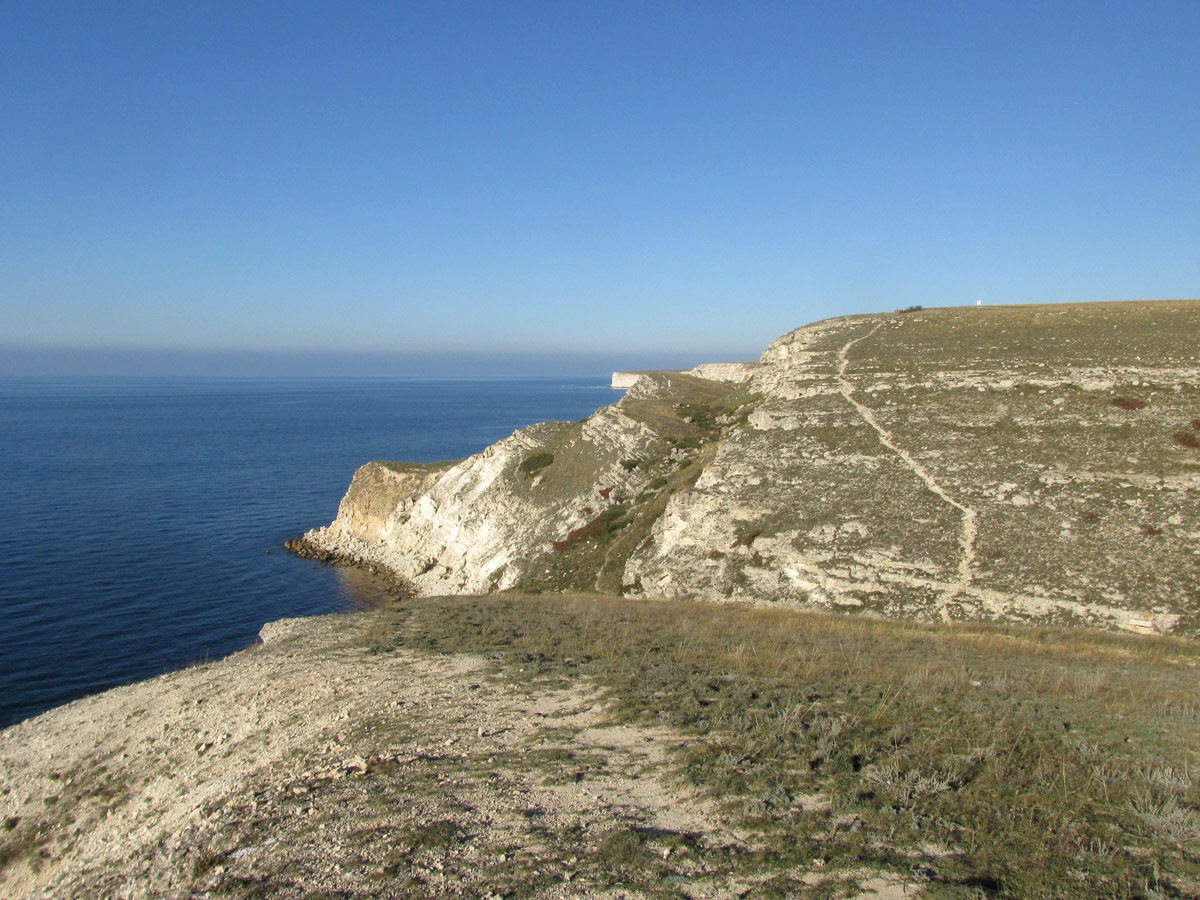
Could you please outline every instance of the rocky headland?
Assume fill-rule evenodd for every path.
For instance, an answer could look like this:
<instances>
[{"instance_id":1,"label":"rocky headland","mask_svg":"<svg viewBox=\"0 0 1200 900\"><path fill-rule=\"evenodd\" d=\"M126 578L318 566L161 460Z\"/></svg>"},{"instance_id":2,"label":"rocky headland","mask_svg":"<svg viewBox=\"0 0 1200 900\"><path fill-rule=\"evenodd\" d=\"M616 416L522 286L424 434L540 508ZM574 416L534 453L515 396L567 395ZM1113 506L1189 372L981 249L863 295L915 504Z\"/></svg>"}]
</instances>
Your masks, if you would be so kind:
<instances>
[{"instance_id":1,"label":"rocky headland","mask_svg":"<svg viewBox=\"0 0 1200 900\"><path fill-rule=\"evenodd\" d=\"M824 321L789 332L769 345L758 362L702 366L687 372L613 373L629 390L623 399L579 423L547 423L527 428L463 461L428 465L373 461L357 472L332 524L304 536L315 551L387 568L423 594L588 590L621 595L792 605L922 619L1028 621L1195 635L1200 627L1200 363L1200 302L1185 301L918 310Z\"/></svg>"}]
</instances>

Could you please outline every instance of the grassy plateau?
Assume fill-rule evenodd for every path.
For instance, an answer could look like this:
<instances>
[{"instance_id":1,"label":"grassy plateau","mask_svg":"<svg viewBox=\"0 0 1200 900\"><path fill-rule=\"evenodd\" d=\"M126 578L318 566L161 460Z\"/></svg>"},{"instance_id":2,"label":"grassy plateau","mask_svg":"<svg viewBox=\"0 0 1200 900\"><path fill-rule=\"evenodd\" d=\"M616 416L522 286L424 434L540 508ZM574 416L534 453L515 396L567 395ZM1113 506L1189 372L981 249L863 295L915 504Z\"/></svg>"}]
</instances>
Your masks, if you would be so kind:
<instances>
[{"instance_id":1,"label":"grassy plateau","mask_svg":"<svg viewBox=\"0 0 1200 900\"><path fill-rule=\"evenodd\" d=\"M1196 692L1200 649L1192 642L1076 630L964 623L936 625L819 613L580 595L560 597L501 595L410 600L376 614L363 638L376 653L402 648L437 654L482 654L494 661L496 676L528 691L584 679L604 691L613 720L671 726L685 737L670 760L671 775L718 803L746 840L736 848L692 847L707 868L742 871L756 885L746 897L853 896L862 871L900 874L925 897L1063 898L1200 896L1200 693ZM633 857L625 876L650 895L682 896L667 859L640 850L647 836L634 834L598 851ZM816 884L802 876L816 867L831 875Z\"/></svg>"}]
</instances>

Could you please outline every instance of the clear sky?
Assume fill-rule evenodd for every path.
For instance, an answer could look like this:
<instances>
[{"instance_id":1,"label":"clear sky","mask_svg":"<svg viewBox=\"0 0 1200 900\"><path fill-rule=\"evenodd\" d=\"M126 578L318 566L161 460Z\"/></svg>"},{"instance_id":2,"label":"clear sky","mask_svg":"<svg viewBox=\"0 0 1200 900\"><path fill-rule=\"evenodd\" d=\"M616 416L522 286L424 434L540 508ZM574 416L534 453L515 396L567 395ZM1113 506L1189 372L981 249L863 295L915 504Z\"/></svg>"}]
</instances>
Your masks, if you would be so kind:
<instances>
[{"instance_id":1,"label":"clear sky","mask_svg":"<svg viewBox=\"0 0 1200 900\"><path fill-rule=\"evenodd\" d=\"M985 2L618 2L181 2L13 0L0 6L0 371L181 371L375 374L504 371L557 374L754 357L779 333L823 317L911 306L1200 296L1200 2Z\"/></svg>"}]
</instances>

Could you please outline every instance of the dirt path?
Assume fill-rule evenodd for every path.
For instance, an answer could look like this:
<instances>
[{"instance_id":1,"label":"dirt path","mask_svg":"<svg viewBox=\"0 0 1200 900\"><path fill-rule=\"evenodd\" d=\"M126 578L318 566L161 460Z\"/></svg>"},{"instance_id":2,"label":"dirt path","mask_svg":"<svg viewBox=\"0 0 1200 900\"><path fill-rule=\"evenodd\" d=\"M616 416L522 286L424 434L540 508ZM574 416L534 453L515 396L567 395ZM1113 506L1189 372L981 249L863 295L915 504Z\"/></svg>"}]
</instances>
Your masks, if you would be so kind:
<instances>
[{"instance_id":1,"label":"dirt path","mask_svg":"<svg viewBox=\"0 0 1200 900\"><path fill-rule=\"evenodd\" d=\"M961 513L961 523L958 541L961 549L957 578L942 590L938 601L943 619L949 621L948 603L972 585L978 514L975 510L952 497L916 459L899 445L892 434L879 423L870 409L853 397L853 387L845 374L849 364L849 350L857 343L874 335L882 325L878 324L866 334L847 342L839 351L838 378L842 395L856 410L863 419L877 434L881 442L899 456L905 464L935 495Z\"/></svg>"}]
</instances>

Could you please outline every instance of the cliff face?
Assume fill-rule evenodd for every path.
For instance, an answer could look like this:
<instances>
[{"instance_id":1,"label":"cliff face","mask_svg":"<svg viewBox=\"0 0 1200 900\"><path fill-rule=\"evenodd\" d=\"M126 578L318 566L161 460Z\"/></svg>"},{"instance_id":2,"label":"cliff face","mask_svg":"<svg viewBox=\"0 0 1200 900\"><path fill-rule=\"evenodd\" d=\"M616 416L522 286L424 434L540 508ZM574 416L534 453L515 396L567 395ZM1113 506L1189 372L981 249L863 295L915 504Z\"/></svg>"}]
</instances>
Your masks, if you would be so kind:
<instances>
[{"instance_id":1,"label":"cliff face","mask_svg":"<svg viewBox=\"0 0 1200 900\"><path fill-rule=\"evenodd\" d=\"M334 523L307 536L323 548L386 565L427 593L594 589L615 593L846 608L899 617L1061 620L1107 627L1197 633L1200 604L1200 301L944 309L830 320L793 331L769 345L758 364L642 375L622 400L582 422L532 426L464 461L430 466L370 463L356 474Z\"/></svg>"},{"instance_id":2,"label":"cliff face","mask_svg":"<svg viewBox=\"0 0 1200 900\"><path fill-rule=\"evenodd\" d=\"M678 482L680 469L700 474L694 458L707 438L706 430L680 416L679 405L712 403L734 392L732 386L682 374L648 374L617 404L603 408L583 422L541 424L525 428L467 460L425 466L382 462L369 463L356 473L333 524L305 536L321 548L386 566L411 581L423 593L474 593L515 588L592 588L598 580L619 591L630 534L647 531L652 523L645 506L662 485ZM635 519L642 527L630 529Z\"/></svg>"}]
</instances>

